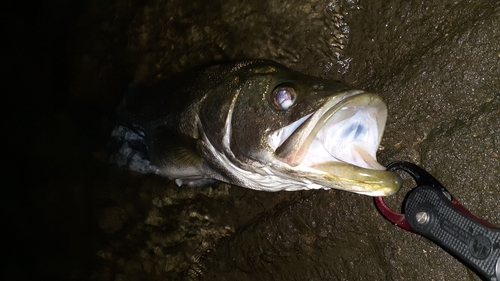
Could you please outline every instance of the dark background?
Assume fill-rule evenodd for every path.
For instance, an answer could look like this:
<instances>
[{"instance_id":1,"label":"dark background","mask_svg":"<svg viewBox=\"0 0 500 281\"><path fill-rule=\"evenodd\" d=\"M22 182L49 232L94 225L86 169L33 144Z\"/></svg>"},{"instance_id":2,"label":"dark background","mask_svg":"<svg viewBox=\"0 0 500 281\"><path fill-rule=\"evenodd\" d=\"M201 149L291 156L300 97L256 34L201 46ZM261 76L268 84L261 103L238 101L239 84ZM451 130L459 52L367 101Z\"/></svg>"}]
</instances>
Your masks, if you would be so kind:
<instances>
[{"instance_id":1,"label":"dark background","mask_svg":"<svg viewBox=\"0 0 500 281\"><path fill-rule=\"evenodd\" d=\"M97 131L101 130L103 106L97 106L76 100L70 94L71 80L71 40L75 35L75 23L88 1L9 1L2 3L3 41L3 61L2 74L4 100L3 105L3 138L7 143L4 147L2 202L2 280L34 280L46 277L70 277L73 270L88 271L93 255L88 233L93 227L87 206L89 190L73 188L75 182L84 183L92 172L84 176L84 172L99 170L92 160L92 151L103 144L103 140Z\"/></svg>"}]
</instances>

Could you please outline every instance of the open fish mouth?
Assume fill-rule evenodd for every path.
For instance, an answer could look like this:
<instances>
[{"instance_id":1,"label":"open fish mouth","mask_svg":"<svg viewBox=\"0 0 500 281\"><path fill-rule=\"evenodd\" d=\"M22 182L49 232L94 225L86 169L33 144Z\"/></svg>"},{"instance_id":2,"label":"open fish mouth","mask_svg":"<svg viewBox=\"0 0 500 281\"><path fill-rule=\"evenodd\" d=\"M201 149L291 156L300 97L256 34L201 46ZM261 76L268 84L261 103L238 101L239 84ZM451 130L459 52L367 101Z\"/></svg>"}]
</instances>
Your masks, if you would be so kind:
<instances>
[{"instance_id":1,"label":"open fish mouth","mask_svg":"<svg viewBox=\"0 0 500 281\"><path fill-rule=\"evenodd\" d=\"M342 189L374 196L379 195L388 195L396 192L400 186L400 179L394 173L385 171L385 167L377 162L376 155L385 127L387 116L387 109L385 104L379 96L359 90L352 90L343 95L332 97L323 106L313 113L307 115L291 124L272 133L269 137L269 142L275 150L276 159L287 164L293 171L300 171L301 175L310 174L322 174L321 179L349 182Z\"/></svg>"}]
</instances>

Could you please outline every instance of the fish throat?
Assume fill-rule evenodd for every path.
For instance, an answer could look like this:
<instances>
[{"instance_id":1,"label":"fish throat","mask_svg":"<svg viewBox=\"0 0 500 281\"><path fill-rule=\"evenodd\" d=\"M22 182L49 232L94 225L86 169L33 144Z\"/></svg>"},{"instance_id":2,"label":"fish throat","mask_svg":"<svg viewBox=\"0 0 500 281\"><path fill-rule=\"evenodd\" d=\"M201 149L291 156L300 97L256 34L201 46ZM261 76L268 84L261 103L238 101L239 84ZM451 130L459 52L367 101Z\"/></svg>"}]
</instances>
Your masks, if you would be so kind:
<instances>
[{"instance_id":1,"label":"fish throat","mask_svg":"<svg viewBox=\"0 0 500 281\"><path fill-rule=\"evenodd\" d=\"M378 96L360 91L352 91L340 98L330 100L316 111L273 133L269 138L270 142L275 149L276 158L297 170L315 170L319 173L336 174L339 168L347 164L366 169L375 170L385 170L385 167L379 164L376 159L376 153L383 133L387 115L386 106Z\"/></svg>"}]
</instances>

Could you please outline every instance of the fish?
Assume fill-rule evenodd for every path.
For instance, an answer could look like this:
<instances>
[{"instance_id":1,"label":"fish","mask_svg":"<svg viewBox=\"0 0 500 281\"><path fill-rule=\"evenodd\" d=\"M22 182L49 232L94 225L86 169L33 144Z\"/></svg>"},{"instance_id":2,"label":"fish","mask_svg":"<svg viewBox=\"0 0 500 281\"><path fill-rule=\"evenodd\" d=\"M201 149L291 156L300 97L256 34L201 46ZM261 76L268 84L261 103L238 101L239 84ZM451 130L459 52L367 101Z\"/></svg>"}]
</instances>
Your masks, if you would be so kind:
<instances>
[{"instance_id":1,"label":"fish","mask_svg":"<svg viewBox=\"0 0 500 281\"><path fill-rule=\"evenodd\" d=\"M219 181L242 187L269 192L320 189L337 189L372 196L385 196L393 194L401 188L402 181L398 174L388 170L376 160L376 153L380 145L388 114L386 105L379 95L352 88L341 82L302 74L271 60L250 60L220 64L176 76L152 86L136 83L130 87L118 108L117 123L111 134L116 144L116 151L112 161L118 165L143 174L154 174L174 180L178 185L207 186Z\"/></svg>"}]
</instances>

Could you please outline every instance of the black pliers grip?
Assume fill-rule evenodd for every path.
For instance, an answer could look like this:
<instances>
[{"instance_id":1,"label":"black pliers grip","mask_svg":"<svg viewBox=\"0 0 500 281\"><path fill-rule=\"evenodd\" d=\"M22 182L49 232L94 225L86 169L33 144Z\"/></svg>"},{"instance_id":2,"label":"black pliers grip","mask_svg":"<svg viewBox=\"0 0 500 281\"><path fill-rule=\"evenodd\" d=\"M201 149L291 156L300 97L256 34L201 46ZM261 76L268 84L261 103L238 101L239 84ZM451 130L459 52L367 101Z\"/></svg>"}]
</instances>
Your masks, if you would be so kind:
<instances>
[{"instance_id":1,"label":"black pliers grip","mask_svg":"<svg viewBox=\"0 0 500 281\"><path fill-rule=\"evenodd\" d=\"M418 185L407 194L403 204L403 213L395 212L389 208L382 197L375 197L375 204L383 216L396 225L404 229L421 235L428 238L451 254L464 264L476 272L482 279L490 281L500 281L500 229L488 222L474 215L456 201L442 184L430 174L418 166L408 162L393 162L386 168L391 171L396 171L400 170L408 173Z\"/></svg>"}]
</instances>

